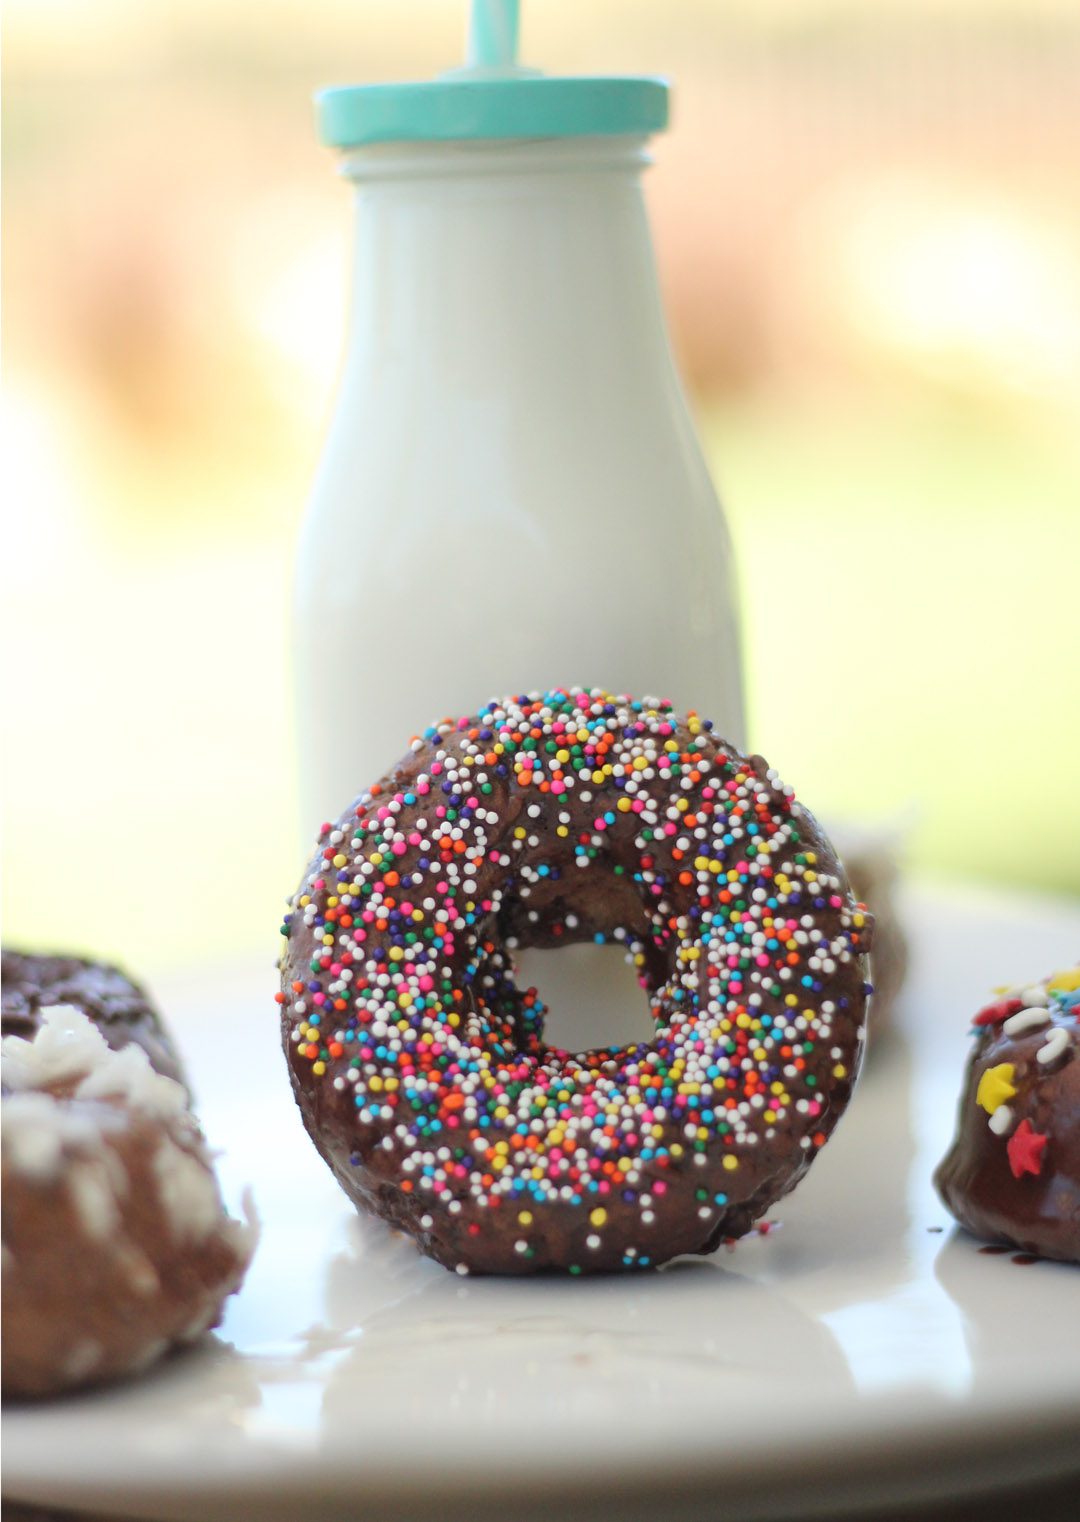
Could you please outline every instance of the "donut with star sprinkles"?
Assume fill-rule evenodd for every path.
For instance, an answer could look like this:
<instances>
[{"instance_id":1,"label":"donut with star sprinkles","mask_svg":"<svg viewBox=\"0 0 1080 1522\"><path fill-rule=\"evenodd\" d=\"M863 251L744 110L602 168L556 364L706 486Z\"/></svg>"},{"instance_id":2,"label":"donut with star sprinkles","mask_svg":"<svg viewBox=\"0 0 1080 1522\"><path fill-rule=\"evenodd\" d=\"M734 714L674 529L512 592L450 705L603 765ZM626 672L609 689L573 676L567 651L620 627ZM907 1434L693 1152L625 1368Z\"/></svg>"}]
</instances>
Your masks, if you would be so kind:
<instances>
[{"instance_id":1,"label":"donut with star sprinkles","mask_svg":"<svg viewBox=\"0 0 1080 1522\"><path fill-rule=\"evenodd\" d=\"M1080 963L1032 984L1003 989L973 1019L974 1040L959 1108L954 1142L934 1175L937 1190L953 1216L975 1236L1047 1258L1080 1262Z\"/></svg>"},{"instance_id":2,"label":"donut with star sprinkles","mask_svg":"<svg viewBox=\"0 0 1080 1522\"><path fill-rule=\"evenodd\" d=\"M292 1084L306 1128L353 1202L414 1236L422 1251L459 1273L590 1272L649 1268L682 1253L707 1253L743 1233L803 1175L845 1108L861 1057L871 924L818 824L760 757L744 757L694 713L680 718L669 704L575 688L493 701L477 715L436 725L414 740L405 758L324 831L285 920L280 1007ZM581 941L618 942L636 968L656 1025L651 1041L575 1053L545 1045L539 995L514 983L514 948Z\"/></svg>"}]
</instances>

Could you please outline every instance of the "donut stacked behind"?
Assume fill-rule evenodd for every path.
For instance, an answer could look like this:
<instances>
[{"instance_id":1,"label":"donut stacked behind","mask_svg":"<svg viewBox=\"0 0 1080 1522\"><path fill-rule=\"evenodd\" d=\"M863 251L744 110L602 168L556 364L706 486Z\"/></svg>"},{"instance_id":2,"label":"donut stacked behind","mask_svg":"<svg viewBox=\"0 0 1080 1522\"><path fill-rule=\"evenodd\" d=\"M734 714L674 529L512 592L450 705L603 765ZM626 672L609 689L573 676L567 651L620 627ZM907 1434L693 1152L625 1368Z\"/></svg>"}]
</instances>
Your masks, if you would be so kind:
<instances>
[{"instance_id":1,"label":"donut stacked behind","mask_svg":"<svg viewBox=\"0 0 1080 1522\"><path fill-rule=\"evenodd\" d=\"M6 948L0 954L0 1013L3 1034L32 1038L40 1023L42 1009L57 1005L71 1005L87 1014L111 1048L117 1050L133 1042L144 1049L155 1071L186 1084L181 1065L158 1014L143 989L113 965L72 956L29 954Z\"/></svg>"},{"instance_id":2,"label":"donut stacked behind","mask_svg":"<svg viewBox=\"0 0 1080 1522\"><path fill-rule=\"evenodd\" d=\"M219 1320L223 1301L241 1282L254 1246L254 1229L229 1218L223 1207L211 1159L180 1082L154 1071L144 1048L134 1041L114 1051L85 1011L70 1004L36 1005L30 1015L31 1035L6 1035L2 1040L3 1306L3 1396L40 1396L138 1371L176 1343L192 1341ZM157 1017L153 1026L162 1062L173 1064Z\"/></svg>"},{"instance_id":3,"label":"donut stacked behind","mask_svg":"<svg viewBox=\"0 0 1080 1522\"><path fill-rule=\"evenodd\" d=\"M847 1102L861 1053L870 926L820 828L760 758L745 758L695 715L679 718L668 705L573 689L490 704L481 714L427 730L396 769L367 792L325 834L286 918L281 1003L292 1080L306 1127L353 1201L412 1233L423 1251L461 1272L593 1271L644 1267L740 1235L803 1174ZM574 1053L545 1046L539 997L515 985L511 955L517 946L555 946L586 940L618 942L634 962L653 1011L656 1035L646 1044Z\"/></svg>"},{"instance_id":4,"label":"donut stacked behind","mask_svg":"<svg viewBox=\"0 0 1080 1522\"><path fill-rule=\"evenodd\" d=\"M978 1237L1015 1246L1041 1256L1080 1262L1080 965L1035 984L1005 991L974 1018L975 1042L967 1068L953 1145L936 1172L935 1182L942 1199L959 1222Z\"/></svg>"}]
</instances>

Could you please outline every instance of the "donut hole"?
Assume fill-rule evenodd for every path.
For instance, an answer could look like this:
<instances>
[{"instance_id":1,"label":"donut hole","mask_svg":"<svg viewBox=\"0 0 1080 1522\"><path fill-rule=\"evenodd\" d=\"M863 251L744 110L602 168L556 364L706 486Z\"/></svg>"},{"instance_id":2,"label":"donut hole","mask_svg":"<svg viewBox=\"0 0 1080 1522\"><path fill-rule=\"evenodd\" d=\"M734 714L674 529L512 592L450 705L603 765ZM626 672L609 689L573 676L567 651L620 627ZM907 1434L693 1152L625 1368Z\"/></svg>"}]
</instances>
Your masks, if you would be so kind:
<instances>
[{"instance_id":1,"label":"donut hole","mask_svg":"<svg viewBox=\"0 0 1080 1522\"><path fill-rule=\"evenodd\" d=\"M514 951L516 982L520 988L535 987L546 1008L543 1034L546 1045L577 1053L599 1047L628 1045L650 1041L656 1032L649 1004L623 946L589 944L569 945L558 949L526 947Z\"/></svg>"}]
</instances>

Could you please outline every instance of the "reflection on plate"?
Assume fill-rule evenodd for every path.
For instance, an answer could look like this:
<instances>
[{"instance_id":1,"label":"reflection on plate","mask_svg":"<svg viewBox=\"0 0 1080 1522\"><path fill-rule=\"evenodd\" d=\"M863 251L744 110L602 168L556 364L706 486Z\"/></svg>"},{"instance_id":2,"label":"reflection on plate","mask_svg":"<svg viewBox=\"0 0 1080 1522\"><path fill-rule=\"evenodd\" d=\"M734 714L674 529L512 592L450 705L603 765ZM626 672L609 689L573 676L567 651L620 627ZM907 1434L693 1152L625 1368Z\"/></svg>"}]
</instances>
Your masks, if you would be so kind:
<instances>
[{"instance_id":1,"label":"reflection on plate","mask_svg":"<svg viewBox=\"0 0 1080 1522\"><path fill-rule=\"evenodd\" d=\"M756 1517L985 1488L1038 1475L1080 1473L1080 1367L1065 1329L1080 1325L1080 1269L989 1255L951 1225L928 1182L949 1135L966 1047L965 1019L991 984L1031 977L1074 952L1077 915L1067 907L918 895L906 907L916 955L904 1003L837 1134L797 1193L773 1211L774 1228L708 1260L681 1260L654 1274L624 1279L462 1280L417 1255L411 1243L355 1216L301 1131L277 1046L272 981L263 973L158 984L189 1060L210 1138L226 1148L222 1175L234 1194L253 1179L265 1233L250 1279L217 1337L135 1384L37 1408L10 1408L5 1417L5 1494L159 1519L466 1517L617 1514L622 1517Z\"/></svg>"}]
</instances>

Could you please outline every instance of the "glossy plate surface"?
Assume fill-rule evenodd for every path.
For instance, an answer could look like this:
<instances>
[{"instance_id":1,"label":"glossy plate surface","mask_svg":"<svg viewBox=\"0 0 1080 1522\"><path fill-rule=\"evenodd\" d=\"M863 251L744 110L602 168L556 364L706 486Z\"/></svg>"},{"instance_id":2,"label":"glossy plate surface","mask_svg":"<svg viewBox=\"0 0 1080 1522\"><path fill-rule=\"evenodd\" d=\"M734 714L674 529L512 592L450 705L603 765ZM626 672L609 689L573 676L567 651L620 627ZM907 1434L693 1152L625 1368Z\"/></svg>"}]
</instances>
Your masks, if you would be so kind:
<instances>
[{"instance_id":1,"label":"glossy plate surface","mask_svg":"<svg viewBox=\"0 0 1080 1522\"><path fill-rule=\"evenodd\" d=\"M915 960L895 1030L876 1043L848 1114L799 1190L771 1213L772 1229L708 1260L683 1260L653 1274L612 1279L463 1280L418 1257L410 1243L356 1217L305 1137L292 1105L277 1036L273 970L225 970L156 984L185 1053L231 1201L252 1182L264 1232L253 1269L217 1337L133 1384L40 1407L7 1407L4 1422L4 1495L156 1519L282 1519L577 1516L752 1517L834 1514L875 1501L970 1493L1035 1476L1080 1474L1080 1268L988 1254L950 1223L929 1182L950 1133L967 1044L966 1021L993 984L1029 980L1074 960L1080 947L1080 909L1067 903L922 890L905 901Z\"/></svg>"}]
</instances>

